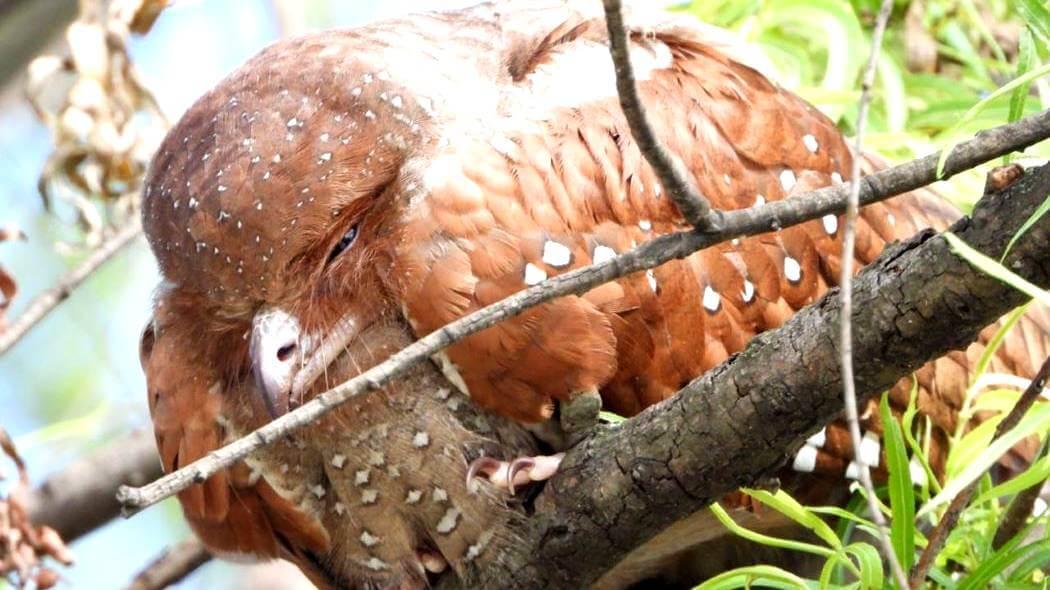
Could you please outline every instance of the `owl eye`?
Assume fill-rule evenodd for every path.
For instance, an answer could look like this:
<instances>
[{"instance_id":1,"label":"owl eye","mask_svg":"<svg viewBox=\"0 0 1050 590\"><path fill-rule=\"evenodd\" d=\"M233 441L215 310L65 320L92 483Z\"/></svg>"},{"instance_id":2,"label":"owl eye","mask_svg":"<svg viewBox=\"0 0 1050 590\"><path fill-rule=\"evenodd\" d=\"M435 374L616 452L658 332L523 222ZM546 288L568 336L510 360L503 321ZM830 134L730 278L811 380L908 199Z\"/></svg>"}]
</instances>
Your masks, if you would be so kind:
<instances>
[{"instance_id":1,"label":"owl eye","mask_svg":"<svg viewBox=\"0 0 1050 590\"><path fill-rule=\"evenodd\" d=\"M344 251L352 245L358 234L358 226L355 224L349 228L332 250L328 258L328 262L332 261Z\"/></svg>"}]
</instances>

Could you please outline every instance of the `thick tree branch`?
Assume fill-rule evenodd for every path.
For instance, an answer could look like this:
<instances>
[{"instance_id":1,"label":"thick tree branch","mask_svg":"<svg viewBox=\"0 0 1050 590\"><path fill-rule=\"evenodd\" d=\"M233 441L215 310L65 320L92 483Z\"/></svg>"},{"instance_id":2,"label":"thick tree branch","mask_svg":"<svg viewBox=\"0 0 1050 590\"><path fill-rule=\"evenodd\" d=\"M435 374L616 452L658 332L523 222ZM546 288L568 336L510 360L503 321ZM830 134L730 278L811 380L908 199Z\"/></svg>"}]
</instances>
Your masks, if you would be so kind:
<instances>
[{"instance_id":1,"label":"thick tree branch","mask_svg":"<svg viewBox=\"0 0 1050 590\"><path fill-rule=\"evenodd\" d=\"M19 317L9 324L6 330L0 332L0 355L4 354L36 325L62 302L68 298L70 294L107 261L119 252L141 233L141 224L137 218L123 227L96 248L77 266L60 279L56 284L33 299Z\"/></svg>"},{"instance_id":2,"label":"thick tree branch","mask_svg":"<svg viewBox=\"0 0 1050 590\"><path fill-rule=\"evenodd\" d=\"M375 390L457 341L544 302L560 296L583 293L598 285L622 276L651 268L672 259L684 257L700 249L738 237L771 231L844 210L849 185L841 184L748 209L723 212L724 225L720 230L708 232L683 232L661 236L611 260L569 272L522 291L449 324L396 353L386 361L273 421L244 437L142 488L123 486L118 490L118 499L124 506L125 515L130 515L209 477L258 449L317 419L338 405L366 392ZM945 164L945 178L1050 137L1050 109L1014 123L982 132L974 139L957 146ZM860 204L868 204L927 185L937 180L936 170L939 155L935 154L864 177L860 189Z\"/></svg>"},{"instance_id":3,"label":"thick tree branch","mask_svg":"<svg viewBox=\"0 0 1050 590\"><path fill-rule=\"evenodd\" d=\"M841 304L834 290L776 330L757 335L745 351L691 383L677 395L573 448L536 502L539 512L523 524L513 552L499 562L498 580L488 580L487 587L514 588L585 587L654 535L735 489L773 477L803 440L836 416L843 407L838 338ZM927 361L972 343L981 329L1024 300L1023 294L980 272L953 253L946 240L927 230L906 243L892 246L855 278L854 344L857 393L861 400L883 391ZM973 219L963 218L951 230L978 250L997 258L1013 234L1050 192L1050 165L1032 171L1005 193L985 196L977 205ZM1009 268L1041 287L1050 286L1050 218L1044 217L1019 241L1005 261Z\"/></svg>"},{"instance_id":4,"label":"thick tree branch","mask_svg":"<svg viewBox=\"0 0 1050 590\"><path fill-rule=\"evenodd\" d=\"M81 458L61 471L51 476L33 492L28 501L28 508L32 522L51 526L68 543L110 521L120 513L120 506L114 496L119 485L141 485L163 475L152 433L144 430L131 433Z\"/></svg>"}]
</instances>

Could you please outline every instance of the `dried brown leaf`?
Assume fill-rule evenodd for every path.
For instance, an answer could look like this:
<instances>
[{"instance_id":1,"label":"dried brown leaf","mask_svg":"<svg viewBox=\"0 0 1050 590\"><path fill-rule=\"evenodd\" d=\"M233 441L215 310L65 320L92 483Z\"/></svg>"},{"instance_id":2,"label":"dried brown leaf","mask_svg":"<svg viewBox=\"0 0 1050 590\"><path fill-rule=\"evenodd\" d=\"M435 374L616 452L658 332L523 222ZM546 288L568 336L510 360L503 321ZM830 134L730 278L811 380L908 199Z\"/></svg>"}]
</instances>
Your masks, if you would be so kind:
<instances>
[{"instance_id":1,"label":"dried brown leaf","mask_svg":"<svg viewBox=\"0 0 1050 590\"><path fill-rule=\"evenodd\" d=\"M34 580L37 590L48 590L56 585L60 579L60 577L57 572L46 567L42 567L37 572Z\"/></svg>"},{"instance_id":2,"label":"dried brown leaf","mask_svg":"<svg viewBox=\"0 0 1050 590\"><path fill-rule=\"evenodd\" d=\"M4 267L0 266L0 332L5 328L4 313L17 293L17 283L13 277ZM19 228L12 226L0 227L0 242L18 239L24 240L26 236Z\"/></svg>"},{"instance_id":3,"label":"dried brown leaf","mask_svg":"<svg viewBox=\"0 0 1050 590\"><path fill-rule=\"evenodd\" d=\"M47 555L64 565L71 565L74 560L73 554L65 543L61 538L57 531L47 526L42 526L37 529L39 540L37 549Z\"/></svg>"},{"instance_id":4,"label":"dried brown leaf","mask_svg":"<svg viewBox=\"0 0 1050 590\"><path fill-rule=\"evenodd\" d=\"M111 9L113 14L122 21L126 23L131 31L138 34L144 34L150 30L161 12L169 5L169 0L117 0Z\"/></svg>"},{"instance_id":5,"label":"dried brown leaf","mask_svg":"<svg viewBox=\"0 0 1050 590\"><path fill-rule=\"evenodd\" d=\"M13 441L5 429L0 426L0 449L14 462L18 469L20 476L23 480L27 479L24 461L18 453Z\"/></svg>"}]
</instances>

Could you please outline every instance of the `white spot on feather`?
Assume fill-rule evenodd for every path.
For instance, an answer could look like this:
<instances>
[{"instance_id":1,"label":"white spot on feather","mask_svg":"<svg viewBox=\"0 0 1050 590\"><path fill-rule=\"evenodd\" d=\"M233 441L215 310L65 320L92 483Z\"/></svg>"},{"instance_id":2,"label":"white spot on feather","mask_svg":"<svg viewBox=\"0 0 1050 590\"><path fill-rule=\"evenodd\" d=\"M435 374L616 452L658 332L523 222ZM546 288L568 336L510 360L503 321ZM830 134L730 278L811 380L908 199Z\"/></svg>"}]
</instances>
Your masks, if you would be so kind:
<instances>
[{"instance_id":1,"label":"white spot on feather","mask_svg":"<svg viewBox=\"0 0 1050 590\"><path fill-rule=\"evenodd\" d=\"M449 534L456 528L460 514L460 511L454 507L449 507L436 526L436 531L440 534Z\"/></svg>"},{"instance_id":2,"label":"white spot on feather","mask_svg":"<svg viewBox=\"0 0 1050 590\"><path fill-rule=\"evenodd\" d=\"M880 460L880 454L881 444L878 434L871 431L867 431L862 438L859 453L856 454L859 461L870 467L878 467Z\"/></svg>"},{"instance_id":3,"label":"white spot on feather","mask_svg":"<svg viewBox=\"0 0 1050 590\"><path fill-rule=\"evenodd\" d=\"M784 270L785 276L791 283L797 283L801 278L802 269L798 261L790 256L786 256L784 260Z\"/></svg>"},{"instance_id":4,"label":"white spot on feather","mask_svg":"<svg viewBox=\"0 0 1050 590\"><path fill-rule=\"evenodd\" d=\"M838 228L838 217L832 214L829 214L822 217L822 223L826 233L829 235L834 235Z\"/></svg>"},{"instance_id":5,"label":"white spot on feather","mask_svg":"<svg viewBox=\"0 0 1050 590\"><path fill-rule=\"evenodd\" d=\"M909 462L909 471L910 477L914 485L922 487L926 485L928 480L926 471L922 466L919 460L916 456L913 456Z\"/></svg>"},{"instance_id":6,"label":"white spot on feather","mask_svg":"<svg viewBox=\"0 0 1050 590\"><path fill-rule=\"evenodd\" d=\"M780 183L785 193L790 192L797 182L796 174L791 169L786 169L781 172L779 177Z\"/></svg>"},{"instance_id":7,"label":"white spot on feather","mask_svg":"<svg viewBox=\"0 0 1050 590\"><path fill-rule=\"evenodd\" d=\"M718 311L720 306L721 296L709 285L705 287L702 300L703 302L703 307L709 312L714 313Z\"/></svg>"},{"instance_id":8,"label":"white spot on feather","mask_svg":"<svg viewBox=\"0 0 1050 590\"><path fill-rule=\"evenodd\" d=\"M745 303L750 303L753 299L755 294L755 290L754 285L750 280L745 279L743 284L743 288L741 294L742 298Z\"/></svg>"},{"instance_id":9,"label":"white spot on feather","mask_svg":"<svg viewBox=\"0 0 1050 590\"><path fill-rule=\"evenodd\" d=\"M531 263L527 263L525 267L524 278L526 285L531 286L538 284L547 279L547 275L544 270Z\"/></svg>"},{"instance_id":10,"label":"white spot on feather","mask_svg":"<svg viewBox=\"0 0 1050 590\"><path fill-rule=\"evenodd\" d=\"M614 258L618 255L613 249L603 245L599 245L595 247L592 257L593 263L596 264L602 263Z\"/></svg>"},{"instance_id":11,"label":"white spot on feather","mask_svg":"<svg viewBox=\"0 0 1050 590\"><path fill-rule=\"evenodd\" d=\"M650 287L653 292L657 294L658 288L658 283L653 270L648 269L645 274Z\"/></svg>"},{"instance_id":12,"label":"white spot on feather","mask_svg":"<svg viewBox=\"0 0 1050 590\"><path fill-rule=\"evenodd\" d=\"M413 437L412 442L413 446L417 448L423 448L429 445L430 440L427 432L423 431L417 431Z\"/></svg>"},{"instance_id":13,"label":"white spot on feather","mask_svg":"<svg viewBox=\"0 0 1050 590\"><path fill-rule=\"evenodd\" d=\"M812 435L807 439L806 443L814 447L819 448L825 445L826 439L826 427L820 430Z\"/></svg>"},{"instance_id":14,"label":"white spot on feather","mask_svg":"<svg viewBox=\"0 0 1050 590\"><path fill-rule=\"evenodd\" d=\"M817 449L808 445L803 445L796 454L794 460L792 468L797 472L806 473L811 473L815 470L818 453Z\"/></svg>"},{"instance_id":15,"label":"white spot on feather","mask_svg":"<svg viewBox=\"0 0 1050 590\"><path fill-rule=\"evenodd\" d=\"M354 484L357 486L361 486L367 484L370 478L370 470L366 468L367 469L362 469L355 472Z\"/></svg>"},{"instance_id":16,"label":"white spot on feather","mask_svg":"<svg viewBox=\"0 0 1050 590\"><path fill-rule=\"evenodd\" d=\"M805 146L810 152L815 154L819 148L819 144L816 138L811 134L807 134L803 136L803 142Z\"/></svg>"},{"instance_id":17,"label":"white spot on feather","mask_svg":"<svg viewBox=\"0 0 1050 590\"><path fill-rule=\"evenodd\" d=\"M542 261L551 266L559 268L566 266L571 262L571 252L569 248L558 242L551 240L546 240L543 247Z\"/></svg>"},{"instance_id":18,"label":"white spot on feather","mask_svg":"<svg viewBox=\"0 0 1050 590\"><path fill-rule=\"evenodd\" d=\"M330 461L331 465L337 469L342 469L345 464L346 460L346 456L341 454L335 454Z\"/></svg>"}]
</instances>

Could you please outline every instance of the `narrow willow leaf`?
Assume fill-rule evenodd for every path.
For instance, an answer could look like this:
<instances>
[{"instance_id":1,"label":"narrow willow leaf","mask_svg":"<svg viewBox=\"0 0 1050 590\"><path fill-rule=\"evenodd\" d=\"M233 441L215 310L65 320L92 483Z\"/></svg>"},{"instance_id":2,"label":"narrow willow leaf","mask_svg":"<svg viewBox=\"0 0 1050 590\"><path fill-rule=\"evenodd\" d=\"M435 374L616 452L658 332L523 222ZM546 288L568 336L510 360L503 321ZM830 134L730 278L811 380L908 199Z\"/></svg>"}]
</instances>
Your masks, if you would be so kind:
<instances>
[{"instance_id":1,"label":"narrow willow leaf","mask_svg":"<svg viewBox=\"0 0 1050 590\"><path fill-rule=\"evenodd\" d=\"M1040 39L1044 45L1050 45L1050 12L1040 0L1015 0L1015 7L1022 16L1024 21L1028 26Z\"/></svg>"},{"instance_id":2,"label":"narrow willow leaf","mask_svg":"<svg viewBox=\"0 0 1050 590\"><path fill-rule=\"evenodd\" d=\"M986 559L963 580L958 585L958 590L983 590L992 586L990 581L1016 563L1026 562L1030 557L1040 555L1050 555L1050 539L1045 539L1031 544L1016 548L1009 543Z\"/></svg>"},{"instance_id":3,"label":"narrow willow leaf","mask_svg":"<svg viewBox=\"0 0 1050 590\"><path fill-rule=\"evenodd\" d=\"M764 490L742 489L743 492L800 524L813 532L832 548L841 551L843 547L842 542L832 529L818 516L808 508L803 506L781 489L773 493Z\"/></svg>"},{"instance_id":4,"label":"narrow willow leaf","mask_svg":"<svg viewBox=\"0 0 1050 590\"><path fill-rule=\"evenodd\" d=\"M1050 432L1050 404L1036 404L1016 426L988 446L945 485L943 490L921 508L917 516L923 516L955 497L961 490L982 475L1019 441L1033 434L1045 435L1046 432Z\"/></svg>"},{"instance_id":5,"label":"narrow willow leaf","mask_svg":"<svg viewBox=\"0 0 1050 590\"><path fill-rule=\"evenodd\" d=\"M1050 479L1050 457L1043 457L1023 472L1007 481L993 487L977 496L973 501L974 505L980 504L994 498L1011 495Z\"/></svg>"},{"instance_id":6,"label":"narrow willow leaf","mask_svg":"<svg viewBox=\"0 0 1050 590\"><path fill-rule=\"evenodd\" d=\"M1030 84L1033 80L1050 73L1050 64L1046 64L1040 67L1014 79L988 95L968 110L963 116L946 134L950 137L957 134L958 130L968 124L994 101L1023 85ZM958 142L954 142L942 151L937 166L937 177L942 179L945 164L951 152Z\"/></svg>"},{"instance_id":7,"label":"narrow willow leaf","mask_svg":"<svg viewBox=\"0 0 1050 590\"><path fill-rule=\"evenodd\" d=\"M914 536L915 522L915 496L909 468L909 460L900 426L890 410L888 394L884 394L880 403L880 412L884 429L883 437L889 475L888 486L892 512L891 531L891 539L894 550L901 565L906 571L910 569L914 560L915 546Z\"/></svg>"},{"instance_id":8,"label":"narrow willow leaf","mask_svg":"<svg viewBox=\"0 0 1050 590\"><path fill-rule=\"evenodd\" d=\"M804 552L829 557L836 556L835 551L824 547L808 543L774 537L753 531L738 524L718 503L714 503L708 508L725 527L738 536L763 545Z\"/></svg>"},{"instance_id":9,"label":"narrow willow leaf","mask_svg":"<svg viewBox=\"0 0 1050 590\"><path fill-rule=\"evenodd\" d=\"M696 590L729 590L741 588L759 587L792 590L808 590L817 586L809 583L796 575L777 567L765 565L757 565L731 570L709 579L693 589Z\"/></svg>"},{"instance_id":10,"label":"narrow willow leaf","mask_svg":"<svg viewBox=\"0 0 1050 590\"><path fill-rule=\"evenodd\" d=\"M987 369L988 365L1000 347L1007 334L1016 324L1028 309L1030 302L1020 306L1009 313L1002 322L999 328L986 345L976 365L973 373L970 377L971 382L975 382ZM1008 245L1007 250L1011 247Z\"/></svg>"},{"instance_id":11,"label":"narrow willow leaf","mask_svg":"<svg viewBox=\"0 0 1050 590\"><path fill-rule=\"evenodd\" d=\"M858 567L861 573L860 580L862 587L872 590L882 590L884 583L884 578L883 563L881 557L876 548L867 543L855 543L846 547L846 552L856 557Z\"/></svg>"},{"instance_id":12,"label":"narrow willow leaf","mask_svg":"<svg viewBox=\"0 0 1050 590\"><path fill-rule=\"evenodd\" d=\"M1044 202L1040 205L1011 238L1000 260L1000 264L1004 260L1018 239L1025 233L1050 210L1050 195L1048 195Z\"/></svg>"}]
</instances>

